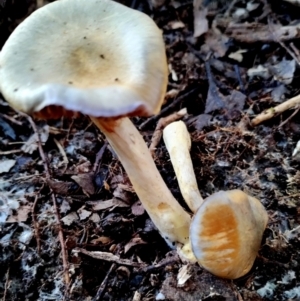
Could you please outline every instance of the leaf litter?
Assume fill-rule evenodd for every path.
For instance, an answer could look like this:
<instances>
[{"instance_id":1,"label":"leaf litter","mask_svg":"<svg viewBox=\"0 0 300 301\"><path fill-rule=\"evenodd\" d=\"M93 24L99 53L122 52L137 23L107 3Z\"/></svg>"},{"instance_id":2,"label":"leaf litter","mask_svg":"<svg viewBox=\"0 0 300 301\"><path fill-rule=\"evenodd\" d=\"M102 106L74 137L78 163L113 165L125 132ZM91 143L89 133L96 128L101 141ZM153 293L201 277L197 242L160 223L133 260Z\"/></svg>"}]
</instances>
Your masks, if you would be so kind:
<instances>
[{"instance_id":1,"label":"leaf litter","mask_svg":"<svg viewBox=\"0 0 300 301\"><path fill-rule=\"evenodd\" d=\"M272 115L255 127L251 120L257 115L299 95L299 8L296 1L202 1L123 1L128 5L150 14L163 30L169 62L170 72L168 90L162 112L153 119L134 118L146 141L150 144L158 120L186 108L188 113L181 117L188 126L193 141L191 153L201 193L207 196L219 190L239 188L260 199L267 209L270 219L258 257L252 270L243 278L231 282L219 279L197 266L187 267L177 258L169 259L170 251L145 212L126 178L125 173L111 148L105 147L96 162L97 153L106 143L104 137L83 117L77 121L62 120L46 123L36 120L37 127L44 137L38 141L28 122L20 115L13 111L1 99L0 106L0 151L3 156L0 161L0 264L0 296L6 300L92 300L97 294L99 287L104 283L103 300L199 300L285 300L299 298L300 277L299 272L299 186L300 182L297 143L300 138L299 114L296 103ZM183 201L164 144L160 140L155 147L155 163L174 196L183 205ZM59 227L51 199L51 189L56 194L68 260L68 271L71 281L70 289L66 286L59 239ZM0 14L0 30L8 34L20 20L11 15L7 2L3 5L5 14ZM40 141L48 158L52 178L46 179L42 161L37 150ZM27 1L28 6L23 12L23 18L34 9L35 2ZM158 264L166 259L168 264ZM182 281L178 286L178 275ZM111 269L113 263L118 265Z\"/></svg>"}]
</instances>

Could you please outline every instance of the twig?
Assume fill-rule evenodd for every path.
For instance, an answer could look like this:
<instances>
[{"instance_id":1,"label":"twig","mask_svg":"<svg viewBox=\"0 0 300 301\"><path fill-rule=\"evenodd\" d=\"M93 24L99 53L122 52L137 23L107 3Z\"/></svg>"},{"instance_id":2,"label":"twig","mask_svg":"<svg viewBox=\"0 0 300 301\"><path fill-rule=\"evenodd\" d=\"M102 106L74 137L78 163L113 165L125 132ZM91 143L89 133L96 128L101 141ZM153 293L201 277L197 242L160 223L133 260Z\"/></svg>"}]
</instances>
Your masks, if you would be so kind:
<instances>
[{"instance_id":1,"label":"twig","mask_svg":"<svg viewBox=\"0 0 300 301\"><path fill-rule=\"evenodd\" d=\"M10 269L9 266L6 274L6 276L5 285L3 295L2 301L5 301L6 300L6 296L9 285L9 273Z\"/></svg>"},{"instance_id":2,"label":"twig","mask_svg":"<svg viewBox=\"0 0 300 301\"><path fill-rule=\"evenodd\" d=\"M150 146L149 147L152 157L154 157L156 148L160 141L162 136L163 130L166 126L174 121L175 121L182 118L183 116L187 114L187 110L188 109L184 108L179 111L172 114L166 117L161 118L158 122L152 137Z\"/></svg>"},{"instance_id":3,"label":"twig","mask_svg":"<svg viewBox=\"0 0 300 301\"><path fill-rule=\"evenodd\" d=\"M149 272L163 267L171 263L180 261L179 260L179 256L177 255L173 256L173 257L161 260L159 263L154 265L148 266L145 264L141 263L133 262L130 260L126 259L122 259L118 256L108 252L94 251L88 251L84 249L80 248L76 248L71 251L74 253L81 253L91 257L97 259L118 264L137 268L142 272L148 273Z\"/></svg>"},{"instance_id":4,"label":"twig","mask_svg":"<svg viewBox=\"0 0 300 301\"><path fill-rule=\"evenodd\" d=\"M236 63L234 66L235 73L236 73L239 84L240 89L239 90L243 93L245 93L245 87L242 80L239 67Z\"/></svg>"},{"instance_id":5,"label":"twig","mask_svg":"<svg viewBox=\"0 0 300 301\"><path fill-rule=\"evenodd\" d=\"M144 130L148 125L158 120L163 116L169 111L172 109L178 104L195 93L201 88L197 87L189 91L175 99L170 105L161 110L159 114L151 117L141 124L139 127L140 130Z\"/></svg>"},{"instance_id":6,"label":"twig","mask_svg":"<svg viewBox=\"0 0 300 301\"><path fill-rule=\"evenodd\" d=\"M0 152L0 155L7 155L17 153L24 152L20 149L16 149L18 150L3 151Z\"/></svg>"},{"instance_id":7,"label":"twig","mask_svg":"<svg viewBox=\"0 0 300 301\"><path fill-rule=\"evenodd\" d=\"M39 233L39 229L37 220L35 211L38 200L39 200L38 195L39 194L36 194L34 202L32 208L32 216L33 224L35 232L35 236L37 245L37 250L38 254L40 254L41 246Z\"/></svg>"},{"instance_id":8,"label":"twig","mask_svg":"<svg viewBox=\"0 0 300 301\"><path fill-rule=\"evenodd\" d=\"M11 122L19 126L22 126L23 125L22 122L19 121L5 114L1 113L0 112L0 116L4 118L5 119L6 119Z\"/></svg>"},{"instance_id":9,"label":"twig","mask_svg":"<svg viewBox=\"0 0 300 301\"><path fill-rule=\"evenodd\" d=\"M76 248L71 251L76 253L79 252L86 255L91 257L97 259L105 261L111 262L122 265L140 268L144 268L145 266L145 264L137 263L127 259L122 259L118 256L108 252L94 251L88 251L84 249L80 248Z\"/></svg>"},{"instance_id":10,"label":"twig","mask_svg":"<svg viewBox=\"0 0 300 301\"><path fill-rule=\"evenodd\" d=\"M298 65L299 67L300 65L300 61L299 61L297 56L295 55L293 51L292 51L282 42L278 36L276 36L276 30L274 28L275 24L271 23L270 18L268 21L268 26L269 24L270 31L274 37L274 40L281 45L282 49L283 47L295 61Z\"/></svg>"},{"instance_id":11,"label":"twig","mask_svg":"<svg viewBox=\"0 0 300 301\"><path fill-rule=\"evenodd\" d=\"M99 288L96 295L92 300L93 301L97 301L101 300L103 294L105 290L108 280L109 277L112 272L116 267L116 265L117 264L113 263L108 271Z\"/></svg>"},{"instance_id":12,"label":"twig","mask_svg":"<svg viewBox=\"0 0 300 301\"><path fill-rule=\"evenodd\" d=\"M172 263L176 262L180 262L180 259L178 255L176 253L176 255L171 257L171 258L162 259L158 264L152 265L142 269L142 271L146 273L151 272L154 270L160 269L161 268Z\"/></svg>"},{"instance_id":13,"label":"twig","mask_svg":"<svg viewBox=\"0 0 300 301\"><path fill-rule=\"evenodd\" d=\"M107 141L106 141L100 149L96 155L96 157L93 168L93 169L94 174L97 170L99 165L99 163L103 156L108 144Z\"/></svg>"},{"instance_id":14,"label":"twig","mask_svg":"<svg viewBox=\"0 0 300 301\"><path fill-rule=\"evenodd\" d=\"M62 146L58 140L54 138L53 140L55 143L59 151L63 158L63 162L66 166L66 169L69 162L68 158Z\"/></svg>"},{"instance_id":15,"label":"twig","mask_svg":"<svg viewBox=\"0 0 300 301\"><path fill-rule=\"evenodd\" d=\"M300 61L300 52L299 51L295 46L293 42L291 42L290 45L291 48L294 52L296 56L298 61Z\"/></svg>"},{"instance_id":16,"label":"twig","mask_svg":"<svg viewBox=\"0 0 300 301\"><path fill-rule=\"evenodd\" d=\"M33 175L23 176L15 178L11 178L3 181L0 181L0 184L9 183L7 182L16 181L23 180L32 178L37 177L43 176L43 174L35 174Z\"/></svg>"},{"instance_id":17,"label":"twig","mask_svg":"<svg viewBox=\"0 0 300 301\"><path fill-rule=\"evenodd\" d=\"M51 192L51 197L58 227L58 234L61 247L63 265L64 275L65 282L67 286L70 284L69 270L68 258L67 253L65 248L65 244L62 227L61 223L58 209L55 195L50 186L49 188ZM43 162L44 167L46 176L46 180L51 178L49 169L46 156L43 150L42 145L40 139L39 133L37 129L36 125L31 117L24 113L20 112L18 113L26 117L30 123L34 131L38 138L38 145L40 156Z\"/></svg>"},{"instance_id":18,"label":"twig","mask_svg":"<svg viewBox=\"0 0 300 301\"><path fill-rule=\"evenodd\" d=\"M258 115L253 119L252 118L251 125L254 126L255 126L278 115L289 109L293 108L297 108L300 104L300 95L298 95L282 103L277 106L268 109Z\"/></svg>"},{"instance_id":19,"label":"twig","mask_svg":"<svg viewBox=\"0 0 300 301\"><path fill-rule=\"evenodd\" d=\"M300 108L299 106L291 115L278 126L278 128L280 128L290 120L299 112Z\"/></svg>"}]
</instances>

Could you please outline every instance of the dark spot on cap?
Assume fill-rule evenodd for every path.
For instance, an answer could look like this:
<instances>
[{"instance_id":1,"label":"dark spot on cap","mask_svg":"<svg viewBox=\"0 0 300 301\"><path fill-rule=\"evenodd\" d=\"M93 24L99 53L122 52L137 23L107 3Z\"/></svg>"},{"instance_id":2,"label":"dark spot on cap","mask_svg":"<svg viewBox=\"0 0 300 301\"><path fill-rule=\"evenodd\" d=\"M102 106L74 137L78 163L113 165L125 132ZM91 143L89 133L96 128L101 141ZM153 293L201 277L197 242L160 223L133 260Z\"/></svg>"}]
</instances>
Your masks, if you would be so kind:
<instances>
[{"instance_id":1,"label":"dark spot on cap","mask_svg":"<svg viewBox=\"0 0 300 301\"><path fill-rule=\"evenodd\" d=\"M16 88L15 87L14 92L17 92L18 90L18 88Z\"/></svg>"},{"instance_id":2,"label":"dark spot on cap","mask_svg":"<svg viewBox=\"0 0 300 301\"><path fill-rule=\"evenodd\" d=\"M30 71L34 71L34 68L30 68Z\"/></svg>"},{"instance_id":3,"label":"dark spot on cap","mask_svg":"<svg viewBox=\"0 0 300 301\"><path fill-rule=\"evenodd\" d=\"M119 81L119 79L117 78L115 78L115 81Z\"/></svg>"},{"instance_id":4,"label":"dark spot on cap","mask_svg":"<svg viewBox=\"0 0 300 301\"><path fill-rule=\"evenodd\" d=\"M68 84L73 84L73 82L71 81L69 81Z\"/></svg>"},{"instance_id":5,"label":"dark spot on cap","mask_svg":"<svg viewBox=\"0 0 300 301\"><path fill-rule=\"evenodd\" d=\"M100 57L103 59L105 59L105 56L102 54L100 54Z\"/></svg>"},{"instance_id":6,"label":"dark spot on cap","mask_svg":"<svg viewBox=\"0 0 300 301\"><path fill-rule=\"evenodd\" d=\"M86 35L85 37L84 35L84 39L87 39Z\"/></svg>"}]
</instances>

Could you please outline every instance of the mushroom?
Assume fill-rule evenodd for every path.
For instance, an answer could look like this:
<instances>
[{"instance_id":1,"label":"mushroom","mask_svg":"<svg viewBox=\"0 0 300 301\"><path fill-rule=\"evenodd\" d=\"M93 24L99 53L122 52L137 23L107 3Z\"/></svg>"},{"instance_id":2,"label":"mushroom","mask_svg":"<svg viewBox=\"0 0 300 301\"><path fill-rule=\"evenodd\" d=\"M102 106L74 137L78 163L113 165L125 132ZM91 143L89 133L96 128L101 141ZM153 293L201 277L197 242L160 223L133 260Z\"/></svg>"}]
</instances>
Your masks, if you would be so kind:
<instances>
[{"instance_id":1,"label":"mushroom","mask_svg":"<svg viewBox=\"0 0 300 301\"><path fill-rule=\"evenodd\" d=\"M244 275L251 269L259 249L263 233L268 221L268 216L266 211L262 204L256 199L239 190L222 191L215 193L203 201L199 192L189 152L191 142L189 134L185 125L181 120L170 124L163 130L163 137L171 159L178 181L181 192L187 204L194 213L190 228L190 239L191 249L188 243L181 249L179 254L193 263L195 258L201 266L213 274L220 277L232 279L238 278Z\"/></svg>"},{"instance_id":2,"label":"mushroom","mask_svg":"<svg viewBox=\"0 0 300 301\"><path fill-rule=\"evenodd\" d=\"M213 274L222 278L235 279L240 277L249 272L254 262L261 244L262 236L267 224L268 218L267 212L259 200L239 190L232 190L230 191L220 191L206 198L203 204L197 211L192 220L190 230L190 237L193 253L201 266Z\"/></svg>"},{"instance_id":3,"label":"mushroom","mask_svg":"<svg viewBox=\"0 0 300 301\"><path fill-rule=\"evenodd\" d=\"M188 243L190 216L174 198L161 177L143 139L133 124L126 116L147 116L157 113L160 109L166 89L168 72L164 45L161 32L150 17L110 0L61 0L49 4L37 10L16 28L5 44L0 54L0 89L4 97L15 109L47 119L59 118L64 115L72 116L79 113L87 114L105 135L121 161L139 198L156 226L169 245Z\"/></svg>"},{"instance_id":4,"label":"mushroom","mask_svg":"<svg viewBox=\"0 0 300 301\"><path fill-rule=\"evenodd\" d=\"M183 121L177 121L169 124L163 131L163 138L167 149L169 153L172 164L176 175L182 196L192 212L196 212L203 202L203 199L199 191L190 155L191 141L190 135Z\"/></svg>"}]
</instances>

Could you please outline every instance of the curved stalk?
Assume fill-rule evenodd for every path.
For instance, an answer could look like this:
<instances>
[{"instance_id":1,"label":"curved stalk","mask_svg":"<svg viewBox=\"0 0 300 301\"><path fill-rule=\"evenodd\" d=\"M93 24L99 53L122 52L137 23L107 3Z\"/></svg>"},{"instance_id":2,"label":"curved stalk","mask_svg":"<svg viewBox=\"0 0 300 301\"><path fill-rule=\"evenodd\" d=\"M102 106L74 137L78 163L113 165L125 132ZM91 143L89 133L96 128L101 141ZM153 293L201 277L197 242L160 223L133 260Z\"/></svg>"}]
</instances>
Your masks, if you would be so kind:
<instances>
[{"instance_id":1,"label":"curved stalk","mask_svg":"<svg viewBox=\"0 0 300 301\"><path fill-rule=\"evenodd\" d=\"M182 195L185 201L194 214L203 203L203 199L199 191L190 155L191 139L185 124L181 121L177 121L170 124L163 130L163 138L167 149L169 153L172 164L175 172Z\"/></svg>"},{"instance_id":2,"label":"curved stalk","mask_svg":"<svg viewBox=\"0 0 300 301\"><path fill-rule=\"evenodd\" d=\"M92 120L104 134L118 156L139 198L150 217L168 244L172 247L178 243L185 245L189 244L189 228L191 220L189 214L183 209L170 192L157 169L147 146L142 137L136 128L128 118L110 119L90 117Z\"/></svg>"}]
</instances>

